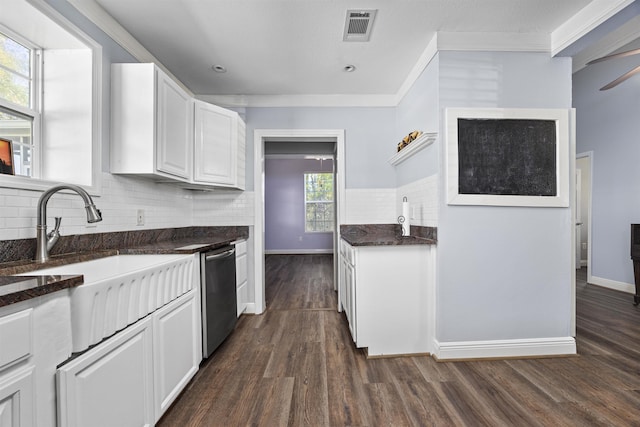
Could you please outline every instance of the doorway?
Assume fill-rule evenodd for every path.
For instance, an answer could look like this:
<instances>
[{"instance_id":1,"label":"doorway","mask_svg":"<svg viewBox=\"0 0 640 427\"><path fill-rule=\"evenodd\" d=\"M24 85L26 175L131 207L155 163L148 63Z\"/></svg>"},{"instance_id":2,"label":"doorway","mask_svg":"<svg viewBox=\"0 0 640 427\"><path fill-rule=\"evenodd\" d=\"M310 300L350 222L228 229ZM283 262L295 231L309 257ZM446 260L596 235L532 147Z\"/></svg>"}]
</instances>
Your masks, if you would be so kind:
<instances>
[{"instance_id":1,"label":"doorway","mask_svg":"<svg viewBox=\"0 0 640 427\"><path fill-rule=\"evenodd\" d=\"M256 314L263 313L266 308L265 293L265 269L264 265L265 243L265 144L274 142L318 143L322 142L335 144L334 162L335 166L335 229L333 246L335 251L338 246L339 229L345 218L345 203L344 130L313 130L291 129L280 130L274 129L255 129L254 134L254 192L255 196L254 259L254 292L255 297L254 310ZM334 263L334 283L337 284L337 263Z\"/></svg>"},{"instance_id":2,"label":"doorway","mask_svg":"<svg viewBox=\"0 0 640 427\"><path fill-rule=\"evenodd\" d=\"M587 282L590 282L591 252L591 208L592 186L592 174L593 152L582 153L577 155L576 162L577 179L581 180L576 186L579 191L577 191L577 206L576 208L579 213L578 223L576 233L576 242L577 246L576 250L577 266L587 269Z\"/></svg>"}]
</instances>

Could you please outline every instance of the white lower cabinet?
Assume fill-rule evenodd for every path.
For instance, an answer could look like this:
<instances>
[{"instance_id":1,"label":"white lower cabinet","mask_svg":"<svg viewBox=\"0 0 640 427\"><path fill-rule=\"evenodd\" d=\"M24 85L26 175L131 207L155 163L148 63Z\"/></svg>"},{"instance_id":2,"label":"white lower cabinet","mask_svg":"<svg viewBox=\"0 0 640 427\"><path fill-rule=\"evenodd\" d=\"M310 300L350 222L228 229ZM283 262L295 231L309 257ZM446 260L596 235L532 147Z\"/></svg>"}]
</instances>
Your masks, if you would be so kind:
<instances>
[{"instance_id":1,"label":"white lower cabinet","mask_svg":"<svg viewBox=\"0 0 640 427\"><path fill-rule=\"evenodd\" d=\"M194 289L67 363L58 369L59 426L77 427L92 426L99 427L152 426L158 420L197 371L201 356L200 317L198 293Z\"/></svg>"},{"instance_id":2,"label":"white lower cabinet","mask_svg":"<svg viewBox=\"0 0 640 427\"><path fill-rule=\"evenodd\" d=\"M340 304L346 315L353 340L357 347L366 348L369 356L400 355L432 352L435 320L435 245L367 246L352 246L341 240L340 263Z\"/></svg>"},{"instance_id":3,"label":"white lower cabinet","mask_svg":"<svg viewBox=\"0 0 640 427\"><path fill-rule=\"evenodd\" d=\"M33 366L24 368L16 369L4 375L0 375L0 427L28 427L35 426L34 417L34 370Z\"/></svg>"}]
</instances>

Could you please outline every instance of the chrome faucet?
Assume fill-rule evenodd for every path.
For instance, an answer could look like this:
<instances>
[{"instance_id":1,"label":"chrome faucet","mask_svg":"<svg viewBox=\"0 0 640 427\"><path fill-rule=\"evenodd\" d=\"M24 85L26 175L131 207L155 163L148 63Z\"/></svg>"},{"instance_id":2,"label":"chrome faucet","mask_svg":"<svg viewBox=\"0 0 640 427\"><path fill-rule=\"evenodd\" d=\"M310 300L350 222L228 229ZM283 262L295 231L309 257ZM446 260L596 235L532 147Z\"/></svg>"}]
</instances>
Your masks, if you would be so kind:
<instances>
[{"instance_id":1,"label":"chrome faucet","mask_svg":"<svg viewBox=\"0 0 640 427\"><path fill-rule=\"evenodd\" d=\"M95 206L91 197L84 189L78 186L69 184L62 184L51 188L47 190L40 196L37 207L36 248L36 252L35 261L43 263L47 261L49 257L49 252L58 240L60 236L59 229L61 222L61 217L55 217L55 228L47 235L46 213L47 203L51 196L57 192L63 190L70 190L76 192L84 200L88 223L94 223L102 220L101 213Z\"/></svg>"}]
</instances>

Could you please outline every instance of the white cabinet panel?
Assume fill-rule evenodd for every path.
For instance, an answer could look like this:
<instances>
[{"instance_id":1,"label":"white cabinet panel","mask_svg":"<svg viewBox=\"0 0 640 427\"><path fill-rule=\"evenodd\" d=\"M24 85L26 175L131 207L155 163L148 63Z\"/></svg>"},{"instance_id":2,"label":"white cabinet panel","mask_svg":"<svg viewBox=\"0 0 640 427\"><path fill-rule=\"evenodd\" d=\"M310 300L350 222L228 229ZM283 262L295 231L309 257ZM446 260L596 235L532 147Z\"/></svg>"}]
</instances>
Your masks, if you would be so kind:
<instances>
[{"instance_id":1,"label":"white cabinet panel","mask_svg":"<svg viewBox=\"0 0 640 427\"><path fill-rule=\"evenodd\" d=\"M199 101L195 101L195 150L194 181L201 183L208 183L235 186L237 179L237 166L238 160L237 155L238 123L239 119L237 113L214 105Z\"/></svg>"},{"instance_id":2,"label":"white cabinet panel","mask_svg":"<svg viewBox=\"0 0 640 427\"><path fill-rule=\"evenodd\" d=\"M34 380L33 367L15 369L8 374L0 375L0 427L30 427L35 426L34 417L34 388L33 384Z\"/></svg>"},{"instance_id":3,"label":"white cabinet panel","mask_svg":"<svg viewBox=\"0 0 640 427\"><path fill-rule=\"evenodd\" d=\"M158 170L178 176L189 180L191 176L192 134L193 122L191 98L172 80L156 69L157 77L157 164Z\"/></svg>"},{"instance_id":4,"label":"white cabinet panel","mask_svg":"<svg viewBox=\"0 0 640 427\"><path fill-rule=\"evenodd\" d=\"M152 343L150 318L145 318L94 349L73 360L58 370L58 383L59 417L61 425L71 427L152 426L154 422L153 413L153 378L151 358Z\"/></svg>"},{"instance_id":5,"label":"white cabinet panel","mask_svg":"<svg viewBox=\"0 0 640 427\"><path fill-rule=\"evenodd\" d=\"M15 362L28 357L32 354L33 341L32 334L32 318L33 310L32 308L8 315L0 317L0 369Z\"/></svg>"},{"instance_id":6,"label":"white cabinet panel","mask_svg":"<svg viewBox=\"0 0 640 427\"><path fill-rule=\"evenodd\" d=\"M235 244L236 250L236 275L237 297L237 313L238 317L246 310L248 299L248 281L247 276L248 272L247 261L247 241L240 241Z\"/></svg>"},{"instance_id":7,"label":"white cabinet panel","mask_svg":"<svg viewBox=\"0 0 640 427\"><path fill-rule=\"evenodd\" d=\"M154 343L153 348L154 380L156 413L156 421L160 418L198 370L201 359L202 349L200 334L200 311L199 302L194 295L198 293L192 290L189 294L171 303L154 313Z\"/></svg>"}]
</instances>

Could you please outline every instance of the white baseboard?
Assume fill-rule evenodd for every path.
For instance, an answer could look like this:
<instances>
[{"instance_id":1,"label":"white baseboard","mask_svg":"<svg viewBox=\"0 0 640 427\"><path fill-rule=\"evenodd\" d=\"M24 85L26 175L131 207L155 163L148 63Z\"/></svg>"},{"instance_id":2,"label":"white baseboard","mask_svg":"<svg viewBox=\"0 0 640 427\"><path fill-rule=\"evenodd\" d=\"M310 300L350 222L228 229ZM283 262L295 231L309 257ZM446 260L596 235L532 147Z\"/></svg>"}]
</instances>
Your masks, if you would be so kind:
<instances>
[{"instance_id":1,"label":"white baseboard","mask_svg":"<svg viewBox=\"0 0 640 427\"><path fill-rule=\"evenodd\" d=\"M273 254L280 255L288 255L319 254L333 254L333 249L303 249L283 250L278 249L274 250L264 250L265 255Z\"/></svg>"},{"instance_id":2,"label":"white baseboard","mask_svg":"<svg viewBox=\"0 0 640 427\"><path fill-rule=\"evenodd\" d=\"M255 307L255 303L247 303L246 306L245 311L244 309L243 314L256 314Z\"/></svg>"},{"instance_id":3,"label":"white baseboard","mask_svg":"<svg viewBox=\"0 0 640 427\"><path fill-rule=\"evenodd\" d=\"M560 337L558 338L524 339L504 340L480 341L454 342L439 342L434 339L434 357L440 360L450 360L496 358L517 358L550 356L575 355L577 351L574 337Z\"/></svg>"},{"instance_id":4,"label":"white baseboard","mask_svg":"<svg viewBox=\"0 0 640 427\"><path fill-rule=\"evenodd\" d=\"M620 282L595 276L590 276L588 279L588 283L607 288L628 293L635 294L635 285L624 282Z\"/></svg>"}]
</instances>

